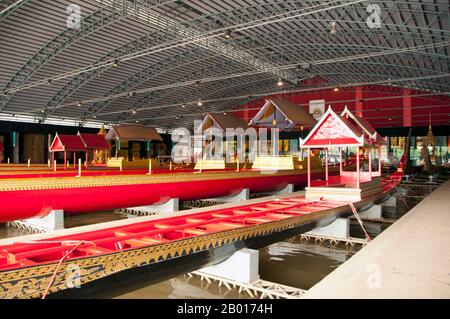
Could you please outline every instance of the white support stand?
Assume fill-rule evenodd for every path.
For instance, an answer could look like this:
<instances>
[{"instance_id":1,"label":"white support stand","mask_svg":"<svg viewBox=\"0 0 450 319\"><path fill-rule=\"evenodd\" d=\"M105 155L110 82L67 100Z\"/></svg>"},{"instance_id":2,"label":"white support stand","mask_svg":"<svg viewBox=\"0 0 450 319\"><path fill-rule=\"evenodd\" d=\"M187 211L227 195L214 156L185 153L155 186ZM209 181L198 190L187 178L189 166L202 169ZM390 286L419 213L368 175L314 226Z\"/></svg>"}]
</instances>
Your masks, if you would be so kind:
<instances>
[{"instance_id":1,"label":"white support stand","mask_svg":"<svg viewBox=\"0 0 450 319\"><path fill-rule=\"evenodd\" d=\"M373 205L368 209L364 211L359 212L359 214L363 220L372 220L377 221L382 220L382 206L380 205Z\"/></svg>"},{"instance_id":2,"label":"white support stand","mask_svg":"<svg viewBox=\"0 0 450 319\"><path fill-rule=\"evenodd\" d=\"M272 192L270 193L274 195L289 194L294 192L294 184L289 184L281 190Z\"/></svg>"},{"instance_id":3,"label":"white support stand","mask_svg":"<svg viewBox=\"0 0 450 319\"><path fill-rule=\"evenodd\" d=\"M388 199L381 203L381 206L390 207L396 207L397 205L397 197L394 195L393 195L388 198Z\"/></svg>"},{"instance_id":4,"label":"white support stand","mask_svg":"<svg viewBox=\"0 0 450 319\"><path fill-rule=\"evenodd\" d=\"M172 198L167 201L167 202L160 204L155 204L143 206L126 208L124 211L127 213L142 214L151 214L170 213L174 212L179 211L179 199L177 198Z\"/></svg>"},{"instance_id":5,"label":"white support stand","mask_svg":"<svg viewBox=\"0 0 450 319\"><path fill-rule=\"evenodd\" d=\"M226 260L218 264L200 269L199 272L205 274L219 277L237 282L249 284L254 282L259 279L259 251L245 248L236 252Z\"/></svg>"},{"instance_id":6,"label":"white support stand","mask_svg":"<svg viewBox=\"0 0 450 319\"><path fill-rule=\"evenodd\" d=\"M317 227L310 231L304 234L306 235L335 238L342 239L349 239L349 218L337 218L336 220L329 224L325 226L321 226Z\"/></svg>"},{"instance_id":7,"label":"white support stand","mask_svg":"<svg viewBox=\"0 0 450 319\"><path fill-rule=\"evenodd\" d=\"M42 232L47 232L56 230L60 229L64 229L64 210L53 210L47 215L42 217L38 217L22 220L16 221L9 223L19 228L23 228L27 230Z\"/></svg>"},{"instance_id":8,"label":"white support stand","mask_svg":"<svg viewBox=\"0 0 450 319\"><path fill-rule=\"evenodd\" d=\"M239 193L235 195L219 197L217 198L213 198L203 199L206 201L215 201L219 202L230 203L234 202L239 201L249 200L250 193L249 189L245 188Z\"/></svg>"}]
</instances>

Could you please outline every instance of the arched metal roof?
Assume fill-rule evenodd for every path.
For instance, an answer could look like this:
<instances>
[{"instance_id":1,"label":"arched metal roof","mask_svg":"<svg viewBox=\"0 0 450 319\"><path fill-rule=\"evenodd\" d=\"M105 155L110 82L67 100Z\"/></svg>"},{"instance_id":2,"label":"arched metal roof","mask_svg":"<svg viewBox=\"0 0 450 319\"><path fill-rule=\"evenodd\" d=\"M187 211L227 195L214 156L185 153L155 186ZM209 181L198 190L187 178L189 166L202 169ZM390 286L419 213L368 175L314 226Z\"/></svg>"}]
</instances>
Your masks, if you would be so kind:
<instances>
[{"instance_id":1,"label":"arched metal roof","mask_svg":"<svg viewBox=\"0 0 450 319\"><path fill-rule=\"evenodd\" d=\"M355 84L396 83L400 86L449 93L450 7L448 0L372 1L315 0L303 1L247 0L85 0L1 0L0 5L0 113L33 115L39 118L58 118L75 119L81 123L92 120L111 123L144 122L155 126L168 128L183 124L188 125L203 112L225 111L247 102L255 95L287 90L302 90L301 80L316 76L326 79L329 86L343 86ZM72 4L80 5L81 21L79 29L67 27L67 7ZM373 27L373 13L369 5L379 7L380 27ZM276 85L280 78L284 84L281 88Z\"/></svg>"}]
</instances>

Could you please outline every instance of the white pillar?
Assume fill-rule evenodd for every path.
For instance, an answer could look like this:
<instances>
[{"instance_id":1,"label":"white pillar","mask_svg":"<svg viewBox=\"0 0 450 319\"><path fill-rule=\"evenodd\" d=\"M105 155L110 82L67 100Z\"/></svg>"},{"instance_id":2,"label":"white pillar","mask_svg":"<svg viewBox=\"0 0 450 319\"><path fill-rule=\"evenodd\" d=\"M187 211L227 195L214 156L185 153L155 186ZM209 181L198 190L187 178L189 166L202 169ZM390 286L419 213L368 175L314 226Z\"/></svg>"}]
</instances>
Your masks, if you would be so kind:
<instances>
[{"instance_id":1,"label":"white pillar","mask_svg":"<svg viewBox=\"0 0 450 319\"><path fill-rule=\"evenodd\" d=\"M307 167L308 165L307 169L308 173L307 172L308 178L308 187L312 186L311 185L311 165L310 152L311 152L310 148L307 148L308 155L307 162Z\"/></svg>"},{"instance_id":2,"label":"white pillar","mask_svg":"<svg viewBox=\"0 0 450 319\"><path fill-rule=\"evenodd\" d=\"M77 177L81 177L81 158L79 158L78 161L78 173Z\"/></svg>"},{"instance_id":3,"label":"white pillar","mask_svg":"<svg viewBox=\"0 0 450 319\"><path fill-rule=\"evenodd\" d=\"M339 159L340 163L339 162L340 167L339 165L340 169L340 175L342 175L343 164L342 161L342 147L340 147L339 150L339 157L340 155Z\"/></svg>"},{"instance_id":4,"label":"white pillar","mask_svg":"<svg viewBox=\"0 0 450 319\"><path fill-rule=\"evenodd\" d=\"M152 162L150 157L149 160L149 165L148 169L149 167L148 175L151 175L152 173Z\"/></svg>"},{"instance_id":5,"label":"white pillar","mask_svg":"<svg viewBox=\"0 0 450 319\"><path fill-rule=\"evenodd\" d=\"M370 146L369 151L369 172L370 180L372 180L372 149Z\"/></svg>"},{"instance_id":6,"label":"white pillar","mask_svg":"<svg viewBox=\"0 0 450 319\"><path fill-rule=\"evenodd\" d=\"M379 167L378 168L380 177L382 172L381 169L382 165L381 160L381 145L378 145L378 163Z\"/></svg>"},{"instance_id":7,"label":"white pillar","mask_svg":"<svg viewBox=\"0 0 450 319\"><path fill-rule=\"evenodd\" d=\"M357 164L356 162L357 168L357 188L361 187L360 186L360 156L359 152L360 148L358 147L356 148L357 156Z\"/></svg>"},{"instance_id":8,"label":"white pillar","mask_svg":"<svg viewBox=\"0 0 450 319\"><path fill-rule=\"evenodd\" d=\"M245 248L236 252L230 257L221 263L200 269L199 272L243 283L250 284L259 279L259 251Z\"/></svg>"},{"instance_id":9,"label":"white pillar","mask_svg":"<svg viewBox=\"0 0 450 319\"><path fill-rule=\"evenodd\" d=\"M329 178L327 177L329 177L328 166L328 148L326 148L325 151L325 174L326 180L327 182Z\"/></svg>"}]
</instances>

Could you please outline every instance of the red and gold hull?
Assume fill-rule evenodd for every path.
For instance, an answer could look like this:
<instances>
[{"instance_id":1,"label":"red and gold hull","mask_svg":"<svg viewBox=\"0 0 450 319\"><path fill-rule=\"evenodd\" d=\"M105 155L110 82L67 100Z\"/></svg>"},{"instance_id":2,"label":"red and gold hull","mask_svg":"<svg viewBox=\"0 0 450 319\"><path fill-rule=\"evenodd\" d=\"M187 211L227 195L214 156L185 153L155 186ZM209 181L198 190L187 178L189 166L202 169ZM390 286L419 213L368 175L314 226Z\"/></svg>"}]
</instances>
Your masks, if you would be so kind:
<instances>
[{"instance_id":1,"label":"red and gold hull","mask_svg":"<svg viewBox=\"0 0 450 319\"><path fill-rule=\"evenodd\" d=\"M148 205L164 202L171 198L178 198L182 200L189 200L234 195L247 188L254 193L280 190L290 184L297 186L305 186L307 179L306 170L291 170L274 172L248 171L240 172L228 171L196 173L191 171L175 173L159 173L148 175L142 172L138 174L91 175L79 177L70 176L46 177L34 178L30 177L0 178L0 222L4 222L46 215L52 210L62 210L66 213L80 213ZM313 179L324 177L321 169L313 172Z\"/></svg>"},{"instance_id":2,"label":"red and gold hull","mask_svg":"<svg viewBox=\"0 0 450 319\"><path fill-rule=\"evenodd\" d=\"M296 193L275 199L263 199L239 205L215 207L188 212L179 213L163 218L155 216L147 217L132 221L119 221L120 225L96 226L89 231L68 230L64 235L49 235L42 238L17 239L12 243L0 245L0 298L34 298L70 288L67 283L73 269L78 269L82 285L123 271L183 258L230 244L259 238L291 230L300 232L303 225L315 225L318 221L348 213L349 209L348 203L328 200L308 200ZM382 181L383 192L353 203L356 209L378 202L391 193L400 182L401 174L397 173Z\"/></svg>"}]
</instances>

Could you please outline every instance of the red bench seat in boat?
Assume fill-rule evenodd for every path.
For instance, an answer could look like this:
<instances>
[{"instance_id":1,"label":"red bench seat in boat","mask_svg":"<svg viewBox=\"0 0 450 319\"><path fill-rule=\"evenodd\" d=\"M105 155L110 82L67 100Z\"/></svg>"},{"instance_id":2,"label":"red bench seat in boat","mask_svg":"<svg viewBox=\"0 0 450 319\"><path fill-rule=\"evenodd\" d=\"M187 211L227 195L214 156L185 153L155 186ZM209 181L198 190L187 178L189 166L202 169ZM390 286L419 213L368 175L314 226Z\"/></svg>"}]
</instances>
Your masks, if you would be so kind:
<instances>
[{"instance_id":1,"label":"red bench seat in boat","mask_svg":"<svg viewBox=\"0 0 450 319\"><path fill-rule=\"evenodd\" d=\"M177 230L177 232L180 232L184 234L200 235L204 235L208 233L207 231L199 229L193 228L184 228L186 229Z\"/></svg>"},{"instance_id":2,"label":"red bench seat in boat","mask_svg":"<svg viewBox=\"0 0 450 319\"><path fill-rule=\"evenodd\" d=\"M267 216L263 216L259 217L248 217L244 218L244 221L248 222L259 223L264 223L271 222L276 220L275 218L271 218Z\"/></svg>"}]
</instances>

